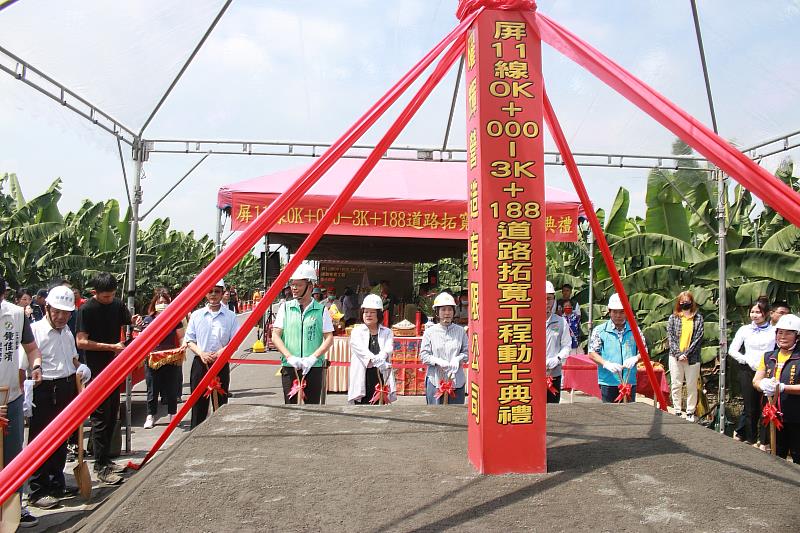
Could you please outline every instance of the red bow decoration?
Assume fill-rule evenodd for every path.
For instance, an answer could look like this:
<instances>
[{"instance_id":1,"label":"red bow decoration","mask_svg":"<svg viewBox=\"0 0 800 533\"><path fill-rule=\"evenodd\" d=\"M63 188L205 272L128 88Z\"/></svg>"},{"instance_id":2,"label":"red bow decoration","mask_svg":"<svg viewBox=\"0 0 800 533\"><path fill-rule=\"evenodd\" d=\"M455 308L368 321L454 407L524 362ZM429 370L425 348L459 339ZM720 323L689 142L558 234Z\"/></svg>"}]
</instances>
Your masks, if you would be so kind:
<instances>
[{"instance_id":1,"label":"red bow decoration","mask_svg":"<svg viewBox=\"0 0 800 533\"><path fill-rule=\"evenodd\" d=\"M553 377L548 375L547 377L546 375L546 381L547 389L550 393L555 394L559 394L559 391L555 388L553 384L554 382Z\"/></svg>"},{"instance_id":2,"label":"red bow decoration","mask_svg":"<svg viewBox=\"0 0 800 533\"><path fill-rule=\"evenodd\" d=\"M437 393L435 394L435 398L438 399L446 394L450 397L455 397L455 391L454 384L452 380L442 380L437 388Z\"/></svg>"},{"instance_id":3,"label":"red bow decoration","mask_svg":"<svg viewBox=\"0 0 800 533\"><path fill-rule=\"evenodd\" d=\"M207 389L204 394L205 399L206 398L210 397L215 390L218 394L226 395L226 393L222 386L221 382L219 377L217 375L207 387Z\"/></svg>"},{"instance_id":4,"label":"red bow decoration","mask_svg":"<svg viewBox=\"0 0 800 533\"><path fill-rule=\"evenodd\" d=\"M376 384L374 393L372 397L369 402L370 404L374 404L379 402L383 404L389 404L389 396L390 390L389 385Z\"/></svg>"},{"instance_id":5,"label":"red bow decoration","mask_svg":"<svg viewBox=\"0 0 800 533\"><path fill-rule=\"evenodd\" d=\"M631 397L632 393L632 385L627 383L623 383L618 386L618 395L614 401L616 402L629 401Z\"/></svg>"},{"instance_id":6,"label":"red bow decoration","mask_svg":"<svg viewBox=\"0 0 800 533\"><path fill-rule=\"evenodd\" d=\"M2 428L2 434L4 435L8 435L8 426L9 420L6 418L0 417L0 428Z\"/></svg>"},{"instance_id":7,"label":"red bow decoration","mask_svg":"<svg viewBox=\"0 0 800 533\"><path fill-rule=\"evenodd\" d=\"M296 395L300 394L300 399L305 400L306 396L304 390L306 387L307 383L304 379L301 383L298 379L294 379L292 385L287 398L291 398Z\"/></svg>"},{"instance_id":8,"label":"red bow decoration","mask_svg":"<svg viewBox=\"0 0 800 533\"><path fill-rule=\"evenodd\" d=\"M762 422L764 426L768 426L772 422L774 422L776 430L781 430L783 426L782 419L782 412L778 410L777 406L769 402L763 406L762 415L763 419Z\"/></svg>"}]
</instances>

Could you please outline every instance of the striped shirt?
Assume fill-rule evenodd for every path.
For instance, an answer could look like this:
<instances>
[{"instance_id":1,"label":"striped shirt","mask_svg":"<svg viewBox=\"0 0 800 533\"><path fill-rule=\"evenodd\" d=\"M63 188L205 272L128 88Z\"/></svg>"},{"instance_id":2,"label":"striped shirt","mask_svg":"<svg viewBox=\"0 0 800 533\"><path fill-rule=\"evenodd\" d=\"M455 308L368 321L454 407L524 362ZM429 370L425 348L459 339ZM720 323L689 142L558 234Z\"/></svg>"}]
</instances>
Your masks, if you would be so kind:
<instances>
[{"instance_id":1,"label":"striped shirt","mask_svg":"<svg viewBox=\"0 0 800 533\"><path fill-rule=\"evenodd\" d=\"M468 338L464 328L456 324L451 324L446 327L441 324L436 324L426 328L421 342L420 357L423 363L428 365L426 375L426 379L430 381L434 386L438 386L440 378L444 377L447 371L433 364L433 358L439 358L450 362L457 357L461 363L468 361ZM454 378L454 387L459 388L465 385L466 379L463 367L459 366Z\"/></svg>"}]
</instances>

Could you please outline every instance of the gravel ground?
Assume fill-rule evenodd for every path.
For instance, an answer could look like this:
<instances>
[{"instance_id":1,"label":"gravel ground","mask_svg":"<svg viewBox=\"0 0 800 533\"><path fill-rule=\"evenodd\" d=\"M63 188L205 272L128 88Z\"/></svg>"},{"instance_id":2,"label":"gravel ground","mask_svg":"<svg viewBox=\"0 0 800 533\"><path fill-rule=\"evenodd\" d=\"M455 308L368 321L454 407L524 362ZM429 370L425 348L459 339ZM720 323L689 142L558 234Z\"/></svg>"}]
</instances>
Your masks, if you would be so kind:
<instances>
[{"instance_id":1,"label":"gravel ground","mask_svg":"<svg viewBox=\"0 0 800 533\"><path fill-rule=\"evenodd\" d=\"M466 410L460 406L437 408L412 405L379 407L343 406L291 407L238 403L226 406L131 479L75 529L83 531L215 531L489 531L737 531L794 531L800 514L800 468L643 404L615 405L580 403L551 406L548 413L548 474L487 476L477 474L466 459Z\"/></svg>"}]
</instances>

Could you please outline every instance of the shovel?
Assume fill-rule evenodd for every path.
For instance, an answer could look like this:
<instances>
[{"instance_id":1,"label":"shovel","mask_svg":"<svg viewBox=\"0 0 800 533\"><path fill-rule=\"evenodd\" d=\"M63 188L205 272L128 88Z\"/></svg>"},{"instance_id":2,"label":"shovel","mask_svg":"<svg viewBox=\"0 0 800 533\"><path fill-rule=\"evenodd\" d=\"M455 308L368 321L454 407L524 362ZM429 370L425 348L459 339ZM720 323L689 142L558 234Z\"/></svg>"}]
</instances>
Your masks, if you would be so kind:
<instances>
[{"instance_id":1,"label":"shovel","mask_svg":"<svg viewBox=\"0 0 800 533\"><path fill-rule=\"evenodd\" d=\"M88 465L84 460L84 422L82 419L78 428L78 452L77 465L74 467L73 472L77 485L81 497L88 501L91 498L92 488L92 483L89 470ZM83 391L84 386L80 376L76 373L76 380L78 395Z\"/></svg>"},{"instance_id":2,"label":"shovel","mask_svg":"<svg viewBox=\"0 0 800 533\"><path fill-rule=\"evenodd\" d=\"M20 522L21 514L21 503L19 493L15 492L0 506L0 533L11 533L16 532ZM5 386L0 387L0 405L6 405L9 393L9 388ZM3 467L3 451L4 438L0 433L0 471Z\"/></svg>"}]
</instances>

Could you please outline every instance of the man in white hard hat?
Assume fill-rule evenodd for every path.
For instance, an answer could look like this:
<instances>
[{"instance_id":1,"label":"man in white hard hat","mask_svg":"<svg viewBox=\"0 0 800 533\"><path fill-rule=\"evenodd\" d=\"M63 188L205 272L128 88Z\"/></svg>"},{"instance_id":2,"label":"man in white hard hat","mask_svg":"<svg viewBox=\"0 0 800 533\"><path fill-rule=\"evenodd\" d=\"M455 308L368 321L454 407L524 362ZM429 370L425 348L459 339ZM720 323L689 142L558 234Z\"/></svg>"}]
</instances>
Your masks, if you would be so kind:
<instances>
[{"instance_id":1,"label":"man in white hard hat","mask_svg":"<svg viewBox=\"0 0 800 533\"><path fill-rule=\"evenodd\" d=\"M225 287L225 280L221 280L210 288L206 296L207 305L191 314L184 338L189 349L195 354L190 371L190 387L193 392L202 379L230 341L232 337L238 329L238 322L235 313L221 303ZM193 407L191 417L191 429L202 423L207 418L209 403L209 399L203 395L197 401ZM220 405L227 403L227 395L229 391L230 377L230 368L227 362L220 370L218 374L224 394L218 394L218 400Z\"/></svg>"},{"instance_id":2,"label":"man in white hard hat","mask_svg":"<svg viewBox=\"0 0 800 533\"><path fill-rule=\"evenodd\" d=\"M774 398L775 405L781 416L782 427L776 430L776 455L785 459L790 453L794 463L800 464L800 348L797 341L800 334L800 318L793 314L781 315L775 326L776 340L776 350L765 353L758 365L753 381L754 388L763 393L766 398Z\"/></svg>"},{"instance_id":3,"label":"man in white hard hat","mask_svg":"<svg viewBox=\"0 0 800 533\"><path fill-rule=\"evenodd\" d=\"M615 293L609 298L608 305L610 320L597 326L593 329L588 348L590 357L598 366L598 380L600 387L602 401L606 403L614 403L619 394L619 385L626 383L631 385L631 402L635 401L636 383L636 366L640 358L631 328L626 319L624 309L619 295Z\"/></svg>"},{"instance_id":4,"label":"man in white hard hat","mask_svg":"<svg viewBox=\"0 0 800 533\"><path fill-rule=\"evenodd\" d=\"M439 388L442 380L452 380L455 395L447 399L447 404L463 404L465 399L465 389L466 377L462 366L468 359L468 340L466 332L462 326L453 323L456 307L456 303L451 294L442 291L433 301L434 325L426 328L420 346L420 357L423 363L427 365L426 376L426 402L430 405L444 404L444 395L439 394Z\"/></svg>"},{"instance_id":5,"label":"man in white hard hat","mask_svg":"<svg viewBox=\"0 0 800 533\"><path fill-rule=\"evenodd\" d=\"M546 372L552 379L552 388L554 392L548 386L547 397L547 403L560 403L560 397L562 370L562 365L569 355L571 348L571 338L569 325L563 317L553 312L555 300L555 290L553 285L550 281L546 281Z\"/></svg>"},{"instance_id":6,"label":"man in white hard hat","mask_svg":"<svg viewBox=\"0 0 800 533\"><path fill-rule=\"evenodd\" d=\"M325 362L325 355L332 344L334 327L330 315L323 304L310 296L317 278L316 270L309 264L301 264L293 274L290 280L290 289L294 299L286 302L278 310L273 325L272 342L281 354L282 367L281 372L285 404L297 404L300 394L304 394L303 404L319 404L322 396L323 378L323 369ZM305 388L300 392L292 393L295 380L305 383Z\"/></svg>"},{"instance_id":7,"label":"man in white hard hat","mask_svg":"<svg viewBox=\"0 0 800 533\"><path fill-rule=\"evenodd\" d=\"M0 386L8 387L9 392L5 403L0 405L0 416L8 421L4 431L0 430L0 437L3 441L3 460L6 465L10 462L21 452L24 440L23 394L20 385L20 345L25 353L32 377L36 383L41 382L41 355L32 333L30 323L23 308L6 301L5 297L7 285L5 279L0 275L0 331L2 335L0 342ZM20 523L24 527L32 527L39 521L23 507ZM17 492L19 498L21 488Z\"/></svg>"},{"instance_id":8,"label":"man in white hard hat","mask_svg":"<svg viewBox=\"0 0 800 533\"><path fill-rule=\"evenodd\" d=\"M41 369L42 379L41 383L33 389L33 402L34 406L30 422L28 440L33 440L77 395L76 373L85 384L91 377L91 372L88 366L80 364L73 334L67 326L72 314L75 310L74 294L70 287L61 285L52 288L46 298L44 318L34 323L31 327L36 343L42 355ZM29 501L31 505L43 508L50 508L58 504L58 498L72 495L67 489L64 474L67 452L66 440L40 467L31 478Z\"/></svg>"}]
</instances>

